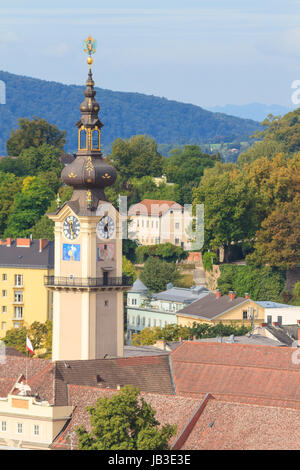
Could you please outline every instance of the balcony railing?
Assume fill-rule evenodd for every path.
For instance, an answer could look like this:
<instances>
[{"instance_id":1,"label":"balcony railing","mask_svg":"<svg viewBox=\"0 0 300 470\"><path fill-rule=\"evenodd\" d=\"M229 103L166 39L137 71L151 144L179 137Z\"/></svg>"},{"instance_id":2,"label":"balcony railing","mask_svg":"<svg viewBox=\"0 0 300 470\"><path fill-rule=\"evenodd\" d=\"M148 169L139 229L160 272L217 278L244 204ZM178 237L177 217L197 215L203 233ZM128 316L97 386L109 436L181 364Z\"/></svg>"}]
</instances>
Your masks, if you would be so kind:
<instances>
[{"instance_id":1,"label":"balcony railing","mask_svg":"<svg viewBox=\"0 0 300 470\"><path fill-rule=\"evenodd\" d=\"M86 288L109 287L122 287L131 286L133 282L131 277L127 277L125 276L121 277L95 278L64 277L48 276L44 276L44 285L51 287L73 287Z\"/></svg>"}]
</instances>

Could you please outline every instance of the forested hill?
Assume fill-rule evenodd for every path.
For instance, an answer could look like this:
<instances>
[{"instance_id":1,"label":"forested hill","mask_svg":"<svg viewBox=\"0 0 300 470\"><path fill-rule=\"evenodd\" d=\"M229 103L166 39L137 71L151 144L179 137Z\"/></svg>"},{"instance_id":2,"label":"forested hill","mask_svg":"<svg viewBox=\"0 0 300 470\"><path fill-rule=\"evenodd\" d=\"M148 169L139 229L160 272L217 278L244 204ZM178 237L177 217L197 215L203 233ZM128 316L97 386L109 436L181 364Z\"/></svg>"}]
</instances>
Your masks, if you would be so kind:
<instances>
[{"instance_id":1,"label":"forested hill","mask_svg":"<svg viewBox=\"0 0 300 470\"><path fill-rule=\"evenodd\" d=\"M229 142L236 140L246 140L260 127L258 123L254 121L212 112L202 109L201 107L137 93L117 92L97 88L97 99L100 104L100 117L105 126L102 133L102 146L110 145L117 137L126 138L138 134L146 134L152 137L160 144L212 143ZM77 147L77 136L75 125L80 116L79 105L84 98L83 94L84 86L67 85L11 74L0 70L0 78L6 85L6 104L0 104L0 156L6 153L5 145L11 129L17 127L17 119L21 117L32 118L36 116L43 118L67 132L67 143L66 150L70 152L75 151Z\"/></svg>"}]
</instances>

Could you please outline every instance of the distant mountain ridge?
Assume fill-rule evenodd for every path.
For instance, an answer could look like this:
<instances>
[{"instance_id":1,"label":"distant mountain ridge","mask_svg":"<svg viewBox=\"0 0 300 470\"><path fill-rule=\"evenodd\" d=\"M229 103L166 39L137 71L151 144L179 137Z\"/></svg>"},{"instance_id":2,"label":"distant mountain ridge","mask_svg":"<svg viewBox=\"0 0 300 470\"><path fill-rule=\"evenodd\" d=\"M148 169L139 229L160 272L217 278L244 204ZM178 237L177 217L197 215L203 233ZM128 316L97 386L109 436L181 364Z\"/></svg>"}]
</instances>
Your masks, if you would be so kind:
<instances>
[{"instance_id":1,"label":"distant mountain ridge","mask_svg":"<svg viewBox=\"0 0 300 470\"><path fill-rule=\"evenodd\" d=\"M138 93L118 92L97 88L97 99L100 104L100 118L105 126L102 132L102 146L110 145L117 137L127 138L137 134L145 134L152 137L160 144L215 143L239 140L246 140L261 126L255 121L212 112L191 104L187 104ZM77 135L75 124L80 116L79 106L83 99L84 86L68 85L22 76L0 71L0 80L6 84L6 104L0 104L0 154L4 155L6 151L5 145L11 129L17 127L17 120L21 117L27 117L31 119L35 116L41 117L58 126L60 130L67 130L67 139L66 150L70 152L77 150Z\"/></svg>"},{"instance_id":2,"label":"distant mountain ridge","mask_svg":"<svg viewBox=\"0 0 300 470\"><path fill-rule=\"evenodd\" d=\"M208 109L213 112L217 112L224 113L228 115L239 117L245 119L251 119L256 121L261 122L270 114L282 116L291 111L295 108L290 108L280 105L272 104L274 105L267 105L260 103L250 103L243 105L237 105L229 104L222 106L216 106Z\"/></svg>"}]
</instances>

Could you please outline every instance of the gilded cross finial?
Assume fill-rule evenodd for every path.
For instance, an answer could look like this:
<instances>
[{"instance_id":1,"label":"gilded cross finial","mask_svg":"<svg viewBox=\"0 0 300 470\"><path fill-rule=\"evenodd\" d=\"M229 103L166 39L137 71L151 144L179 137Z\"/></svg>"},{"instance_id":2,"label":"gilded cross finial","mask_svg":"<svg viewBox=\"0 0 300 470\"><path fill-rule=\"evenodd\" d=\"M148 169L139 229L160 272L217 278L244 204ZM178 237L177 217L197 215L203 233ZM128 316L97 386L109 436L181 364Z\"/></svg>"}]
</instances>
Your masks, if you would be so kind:
<instances>
[{"instance_id":1,"label":"gilded cross finial","mask_svg":"<svg viewBox=\"0 0 300 470\"><path fill-rule=\"evenodd\" d=\"M88 54L87 62L90 68L93 62L93 58L90 56L96 52L96 40L94 40L91 36L87 36L89 37L84 41L84 52Z\"/></svg>"}]
</instances>

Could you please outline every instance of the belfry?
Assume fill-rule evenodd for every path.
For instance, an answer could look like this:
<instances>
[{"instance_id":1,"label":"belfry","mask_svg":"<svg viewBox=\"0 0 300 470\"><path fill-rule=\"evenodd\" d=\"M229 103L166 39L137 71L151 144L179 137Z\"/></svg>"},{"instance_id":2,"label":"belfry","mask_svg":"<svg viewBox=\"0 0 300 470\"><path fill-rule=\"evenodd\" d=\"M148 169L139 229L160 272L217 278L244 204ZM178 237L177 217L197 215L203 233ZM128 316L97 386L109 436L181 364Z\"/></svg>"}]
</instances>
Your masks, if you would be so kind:
<instances>
[{"instance_id":1,"label":"belfry","mask_svg":"<svg viewBox=\"0 0 300 470\"><path fill-rule=\"evenodd\" d=\"M84 94L86 99L80 104L81 117L77 124L78 130L78 150L75 160L62 170L62 179L65 184L74 188L71 200L63 204L55 213L47 215L55 224L55 251L54 276L47 277L46 286L53 291L53 345L52 360L73 360L123 356L124 331L123 318L123 292L128 284L127 279L122 276L122 240L119 213L106 199L104 189L115 182L117 174L115 168L107 164L101 152L101 130L103 126L98 117L100 107L95 98L96 93L91 68L93 62L92 55L95 51L95 42L90 36L85 42L85 50L88 54L89 73Z\"/></svg>"}]
</instances>

